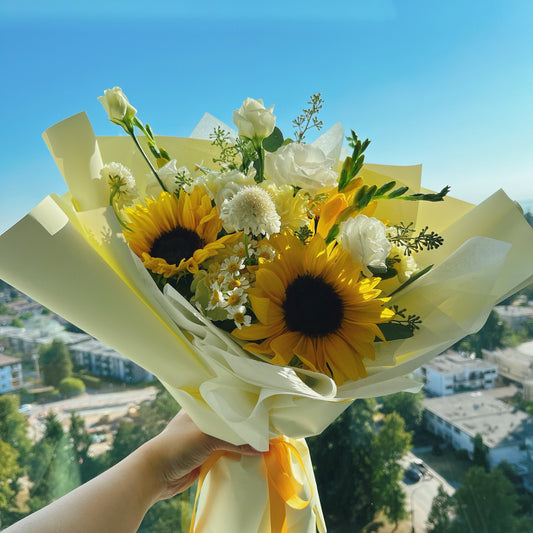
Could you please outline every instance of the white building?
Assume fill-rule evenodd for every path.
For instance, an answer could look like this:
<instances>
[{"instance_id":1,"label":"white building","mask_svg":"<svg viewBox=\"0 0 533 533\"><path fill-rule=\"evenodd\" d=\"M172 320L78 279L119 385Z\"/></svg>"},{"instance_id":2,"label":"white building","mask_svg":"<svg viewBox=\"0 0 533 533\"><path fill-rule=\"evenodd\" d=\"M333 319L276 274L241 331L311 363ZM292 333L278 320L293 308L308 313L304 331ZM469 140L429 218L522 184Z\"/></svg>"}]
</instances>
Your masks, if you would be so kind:
<instances>
[{"instance_id":1,"label":"white building","mask_svg":"<svg viewBox=\"0 0 533 533\"><path fill-rule=\"evenodd\" d=\"M498 375L498 365L481 359L472 358L453 351L447 351L421 367L417 374L422 375L425 384L424 389L433 396L443 396L471 390L493 388L495 380Z\"/></svg>"},{"instance_id":2,"label":"white building","mask_svg":"<svg viewBox=\"0 0 533 533\"><path fill-rule=\"evenodd\" d=\"M22 368L20 359L8 356L0 353L0 393L4 393L13 391L22 387L23 383Z\"/></svg>"},{"instance_id":3,"label":"white building","mask_svg":"<svg viewBox=\"0 0 533 533\"><path fill-rule=\"evenodd\" d=\"M516 347L491 350L482 350L483 358L488 361L498 365L499 375L523 385L525 398L531 401L533 400L533 389L532 385L533 379L533 341L528 341Z\"/></svg>"},{"instance_id":4,"label":"white building","mask_svg":"<svg viewBox=\"0 0 533 533\"><path fill-rule=\"evenodd\" d=\"M526 322L533 317L533 307L528 305L511 305L507 306L497 306L494 308L500 318L508 324L512 329L519 329L525 326Z\"/></svg>"},{"instance_id":5,"label":"white building","mask_svg":"<svg viewBox=\"0 0 533 533\"><path fill-rule=\"evenodd\" d=\"M455 448L466 450L472 459L474 437L480 434L487 449L487 458L491 469L504 460L512 464L519 475L526 475L532 471L531 457L533 453L533 417L496 398L478 391L458 394L449 397L429 398L424 400L424 424L431 433L441 437Z\"/></svg>"},{"instance_id":6,"label":"white building","mask_svg":"<svg viewBox=\"0 0 533 533\"><path fill-rule=\"evenodd\" d=\"M150 381L154 376L122 355L99 341L91 338L91 339L68 347L74 364L87 369L98 376L107 377L114 377L126 382L133 382Z\"/></svg>"}]
</instances>

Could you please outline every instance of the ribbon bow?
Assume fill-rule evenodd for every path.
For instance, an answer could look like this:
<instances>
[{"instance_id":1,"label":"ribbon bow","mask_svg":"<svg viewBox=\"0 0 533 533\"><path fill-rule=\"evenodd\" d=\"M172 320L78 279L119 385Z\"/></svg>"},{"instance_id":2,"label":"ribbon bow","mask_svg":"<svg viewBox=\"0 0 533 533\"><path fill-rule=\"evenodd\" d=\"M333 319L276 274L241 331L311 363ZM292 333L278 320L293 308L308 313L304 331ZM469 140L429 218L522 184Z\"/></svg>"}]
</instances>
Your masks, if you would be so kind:
<instances>
[{"instance_id":1,"label":"ribbon bow","mask_svg":"<svg viewBox=\"0 0 533 533\"><path fill-rule=\"evenodd\" d=\"M310 503L313 497L313 488L302 459L296 447L282 436L270 441L269 451L264 453L262 458L265 464L269 494L271 532L276 533L287 533L287 523L286 506L299 510L306 508ZM234 454L223 451L217 451L211 455L201 468L191 522L190 533L194 533L194 529L197 505L202 486L209 471L221 456ZM294 476L291 461L292 456L296 461L304 473L311 494L307 500L299 496L305 486L298 482Z\"/></svg>"}]
</instances>

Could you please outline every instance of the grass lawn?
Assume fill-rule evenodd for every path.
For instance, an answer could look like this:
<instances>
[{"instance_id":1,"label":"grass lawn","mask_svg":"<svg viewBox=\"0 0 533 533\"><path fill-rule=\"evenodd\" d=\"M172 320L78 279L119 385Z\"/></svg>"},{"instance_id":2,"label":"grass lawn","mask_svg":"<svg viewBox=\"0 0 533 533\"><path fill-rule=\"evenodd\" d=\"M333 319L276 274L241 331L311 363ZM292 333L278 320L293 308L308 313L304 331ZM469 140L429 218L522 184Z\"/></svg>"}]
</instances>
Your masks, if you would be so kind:
<instances>
[{"instance_id":1,"label":"grass lawn","mask_svg":"<svg viewBox=\"0 0 533 533\"><path fill-rule=\"evenodd\" d=\"M461 482L468 469L472 466L472 462L470 460L457 458L453 450L447 448L442 451L442 455L438 456L434 455L430 450L429 452L417 453L419 457L445 479L450 483Z\"/></svg>"}]
</instances>

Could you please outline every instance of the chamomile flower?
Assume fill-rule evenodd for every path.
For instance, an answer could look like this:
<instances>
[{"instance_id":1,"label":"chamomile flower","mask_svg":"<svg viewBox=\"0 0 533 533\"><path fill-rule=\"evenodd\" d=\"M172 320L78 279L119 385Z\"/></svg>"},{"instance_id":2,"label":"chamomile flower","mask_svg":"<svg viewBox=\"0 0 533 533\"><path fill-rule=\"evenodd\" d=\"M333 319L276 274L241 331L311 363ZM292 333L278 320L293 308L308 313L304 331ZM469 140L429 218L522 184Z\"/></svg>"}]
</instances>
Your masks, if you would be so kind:
<instances>
[{"instance_id":1,"label":"chamomile flower","mask_svg":"<svg viewBox=\"0 0 533 533\"><path fill-rule=\"evenodd\" d=\"M246 327L251 325L251 316L246 314L246 307L243 305L231 309L231 316L228 318L233 319L236 326L239 330L244 326Z\"/></svg>"},{"instance_id":2,"label":"chamomile flower","mask_svg":"<svg viewBox=\"0 0 533 533\"><path fill-rule=\"evenodd\" d=\"M244 258L236 255L232 255L224 260L220 266L220 271L222 275L228 275L233 276L238 274L241 270L245 268L245 263Z\"/></svg>"}]
</instances>

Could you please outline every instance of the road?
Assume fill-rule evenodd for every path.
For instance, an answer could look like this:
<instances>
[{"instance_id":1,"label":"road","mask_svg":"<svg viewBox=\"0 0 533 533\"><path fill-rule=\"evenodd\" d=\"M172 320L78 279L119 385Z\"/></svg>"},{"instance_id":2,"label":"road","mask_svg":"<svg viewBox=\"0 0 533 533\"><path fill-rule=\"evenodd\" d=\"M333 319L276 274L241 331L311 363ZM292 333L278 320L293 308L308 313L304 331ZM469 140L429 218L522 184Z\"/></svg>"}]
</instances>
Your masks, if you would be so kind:
<instances>
[{"instance_id":1,"label":"road","mask_svg":"<svg viewBox=\"0 0 533 533\"><path fill-rule=\"evenodd\" d=\"M154 387L146 387L148 388L120 392L87 394L82 396L43 404L32 404L26 413L30 426L33 430L33 438L38 439L42 433L43 426L42 419L50 412L54 412L60 421L69 417L71 412L75 412L81 416L86 417L92 415L102 415L120 412L126 415L129 407L138 405L145 401L152 401L156 396L158 390Z\"/></svg>"},{"instance_id":2,"label":"road","mask_svg":"<svg viewBox=\"0 0 533 533\"><path fill-rule=\"evenodd\" d=\"M456 490L439 475L439 474L426 465L427 473L422 479L415 483L409 483L400 482L407 496L407 508L410 513L415 533L422 533L427 531L427 518L431 509L433 498L437 495L439 486L443 486L448 494L452 495ZM413 460L417 459L410 451L401 462L403 467L407 467Z\"/></svg>"}]
</instances>

